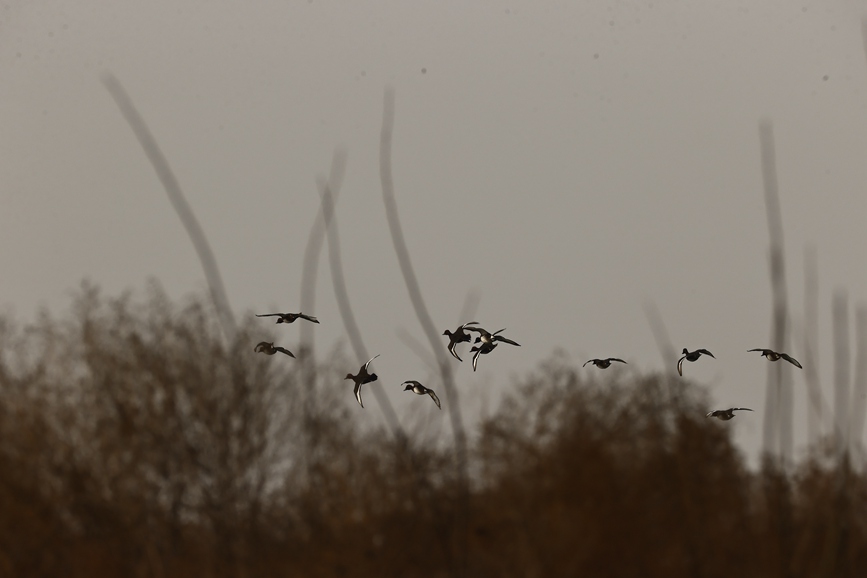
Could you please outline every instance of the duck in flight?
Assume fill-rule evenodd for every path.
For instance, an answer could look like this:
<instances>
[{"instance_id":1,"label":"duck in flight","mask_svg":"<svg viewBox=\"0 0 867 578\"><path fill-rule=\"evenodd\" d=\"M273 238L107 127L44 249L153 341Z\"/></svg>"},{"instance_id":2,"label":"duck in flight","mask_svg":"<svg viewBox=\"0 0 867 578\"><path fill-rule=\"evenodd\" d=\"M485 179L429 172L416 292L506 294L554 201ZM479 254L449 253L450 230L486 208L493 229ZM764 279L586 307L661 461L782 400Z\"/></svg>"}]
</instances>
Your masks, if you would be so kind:
<instances>
[{"instance_id":1,"label":"duck in flight","mask_svg":"<svg viewBox=\"0 0 867 578\"><path fill-rule=\"evenodd\" d=\"M497 347L498 343L483 343L478 346L474 345L470 351L474 353L472 361L473 366L473 370L476 371L477 367L477 363L479 356L483 354L487 354Z\"/></svg>"},{"instance_id":2,"label":"duck in flight","mask_svg":"<svg viewBox=\"0 0 867 578\"><path fill-rule=\"evenodd\" d=\"M624 360L617 358L607 358L605 359L593 359L589 360L582 365L583 367L590 363L602 369L608 368L613 361L620 362L626 364Z\"/></svg>"},{"instance_id":3,"label":"duck in flight","mask_svg":"<svg viewBox=\"0 0 867 578\"><path fill-rule=\"evenodd\" d=\"M471 336L464 330L470 325L475 325L479 323L474 321L460 325L454 332L447 330L444 331L443 335L449 337L449 342L448 349L452 356L461 361L463 360L458 355L455 350L456 345L463 342L470 342Z\"/></svg>"},{"instance_id":4,"label":"duck in flight","mask_svg":"<svg viewBox=\"0 0 867 578\"><path fill-rule=\"evenodd\" d=\"M319 322L316 317L300 313L272 313L270 314L256 314L257 317L266 317L275 316L279 318L276 321L277 324L284 323L292 323L300 318L318 324Z\"/></svg>"},{"instance_id":5,"label":"duck in flight","mask_svg":"<svg viewBox=\"0 0 867 578\"><path fill-rule=\"evenodd\" d=\"M282 347L278 346L274 346L273 342L268 342L262 341L255 346L254 351L258 353L263 353L267 355L273 355L278 352L283 353L291 357L295 358L296 356L290 351Z\"/></svg>"},{"instance_id":6,"label":"duck in flight","mask_svg":"<svg viewBox=\"0 0 867 578\"><path fill-rule=\"evenodd\" d=\"M802 369L802 365L795 359L785 353L779 353L769 349L752 349L747 352L761 352L761 355L765 357L771 361L778 361L779 359L783 359L789 362L797 367Z\"/></svg>"},{"instance_id":7,"label":"duck in flight","mask_svg":"<svg viewBox=\"0 0 867 578\"><path fill-rule=\"evenodd\" d=\"M379 356L378 354L362 365L357 375L355 375L348 373L345 379L350 379L354 381L354 394L359 404L363 407L360 391L362 385L375 381L379 378L376 373L369 373L368 369L371 362Z\"/></svg>"},{"instance_id":8,"label":"duck in flight","mask_svg":"<svg viewBox=\"0 0 867 578\"><path fill-rule=\"evenodd\" d=\"M467 327L466 330L479 333L474 342L475 343L481 343L484 345L489 345L496 344L493 342L502 342L517 346L521 346L517 342L499 335L505 328L492 333L482 328L472 327Z\"/></svg>"},{"instance_id":9,"label":"duck in flight","mask_svg":"<svg viewBox=\"0 0 867 578\"><path fill-rule=\"evenodd\" d=\"M715 410L710 412L706 414L706 417L715 417L723 421L727 421L732 419L735 417L734 412L737 411L754 411L749 408L730 408L725 410Z\"/></svg>"},{"instance_id":10,"label":"duck in flight","mask_svg":"<svg viewBox=\"0 0 867 578\"><path fill-rule=\"evenodd\" d=\"M400 385L405 385L404 391L411 391L419 395L429 395L433 400L439 409L441 409L441 404L439 399L433 390L424 386L420 382L413 380L407 380Z\"/></svg>"},{"instance_id":11,"label":"duck in flight","mask_svg":"<svg viewBox=\"0 0 867 578\"><path fill-rule=\"evenodd\" d=\"M688 361L693 362L697 361L702 355L707 355L711 357L716 358L711 352L706 349L698 349L690 353L685 347L682 352L684 355L679 360L677 365L677 369L680 376L682 376L682 365L684 360Z\"/></svg>"}]
</instances>

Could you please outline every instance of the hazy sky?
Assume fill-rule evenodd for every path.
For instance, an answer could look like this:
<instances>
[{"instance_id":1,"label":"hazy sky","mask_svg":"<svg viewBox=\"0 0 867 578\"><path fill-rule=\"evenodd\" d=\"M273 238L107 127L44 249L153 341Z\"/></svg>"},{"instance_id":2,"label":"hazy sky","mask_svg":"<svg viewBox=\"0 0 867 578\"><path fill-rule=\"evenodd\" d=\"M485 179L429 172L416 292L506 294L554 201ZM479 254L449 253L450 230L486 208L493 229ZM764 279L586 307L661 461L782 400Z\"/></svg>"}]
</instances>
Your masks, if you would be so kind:
<instances>
[{"instance_id":1,"label":"hazy sky","mask_svg":"<svg viewBox=\"0 0 867 578\"><path fill-rule=\"evenodd\" d=\"M655 301L676 347L709 348L718 358L687 365L688 375L711 385L717 407L740 405L757 410L728 424L751 456L761 441L767 363L748 348L770 346L768 243L757 125L763 117L773 121L794 327L803 326L804 249L816 246L820 270L821 376L830 403L832 372L830 310L832 290L843 287L857 306L867 295L863 250L867 239L867 67L861 33L861 0L694 2L676 1L489 2L173 1L142 3L71 1L5 2L0 7L0 307L27 321L42 306L62 312L82 278L90 278L112 295L156 277L175 298L205 289L204 275L191 245L147 159L99 78L109 70L123 82L171 163L219 261L230 299L238 314L297 309L304 246L319 203L314 178L328 170L335 146L346 147L349 162L338 208L347 283L367 348L382 355L375 366L400 413L419 399L399 391L398 382L430 375L395 332L401 327L420 334L390 242L379 185L378 149L384 87L395 89L394 177L404 231L429 308L438 328L453 328L469 291L482 297L476 318L492 331L504 327L522 348L501 347L473 373L467 361L456 370L469 415L478 415L480 397L491 397L560 346L581 363L591 357L620 356L641 372L663 367L641 306ZM323 261L315 313L321 354L345 334ZM805 440L804 382L800 372L795 378L797 441ZM281 330L290 349L297 341L297 324ZM373 399L364 412L380 419ZM801 358L798 337L789 352Z\"/></svg>"}]
</instances>

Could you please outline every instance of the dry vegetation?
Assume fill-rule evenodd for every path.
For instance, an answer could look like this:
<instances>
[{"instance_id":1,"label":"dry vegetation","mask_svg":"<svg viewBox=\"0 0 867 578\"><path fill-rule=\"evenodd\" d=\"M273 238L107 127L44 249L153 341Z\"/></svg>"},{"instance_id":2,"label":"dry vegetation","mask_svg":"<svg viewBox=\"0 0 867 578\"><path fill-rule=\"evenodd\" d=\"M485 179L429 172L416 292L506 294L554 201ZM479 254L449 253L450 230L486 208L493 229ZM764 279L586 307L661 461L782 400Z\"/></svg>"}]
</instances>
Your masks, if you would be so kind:
<instances>
[{"instance_id":1,"label":"dry vegetation","mask_svg":"<svg viewBox=\"0 0 867 578\"><path fill-rule=\"evenodd\" d=\"M46 315L23 329L4 319L0 330L0 576L100 577L105 576L667 576L858 576L867 565L867 482L863 474L819 449L787 475L768 462L757 473L746 468L730 437L731 424L705 419L706 401L700 386L658 375L634 377L612 371L593 381L557 354L524 379L481 427L470 449L470 488L466 488L447 442L435 447L368 426L341 381L338 367L314 367L311 361L284 363L253 354L247 327L240 327L236 344L227 348L210 306L198 301L175 305L154 287L146 300L107 297L86 285L76 298L71 313L59 319Z\"/></svg>"}]
</instances>

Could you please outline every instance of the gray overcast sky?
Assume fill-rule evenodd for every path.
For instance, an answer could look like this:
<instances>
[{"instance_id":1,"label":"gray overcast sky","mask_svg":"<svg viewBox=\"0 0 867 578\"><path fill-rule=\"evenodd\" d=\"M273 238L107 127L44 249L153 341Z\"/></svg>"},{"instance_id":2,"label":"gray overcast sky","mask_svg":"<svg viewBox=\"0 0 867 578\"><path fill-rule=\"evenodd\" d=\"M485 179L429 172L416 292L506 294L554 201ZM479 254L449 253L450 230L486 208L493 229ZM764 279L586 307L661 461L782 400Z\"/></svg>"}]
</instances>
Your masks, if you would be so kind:
<instances>
[{"instance_id":1,"label":"gray overcast sky","mask_svg":"<svg viewBox=\"0 0 867 578\"><path fill-rule=\"evenodd\" d=\"M349 151L345 185L338 207L347 282L368 349L382 354L375 367L402 413L413 400L398 391L397 382L429 374L396 334L397 327L418 330L390 242L378 183L378 144L384 87L394 86L397 101L393 165L402 224L431 313L439 328L454 327L468 291L481 293L477 319L492 330L503 327L524 346L485 357L475 375L466 361L456 372L470 415L478 414L479 402L561 346L580 364L590 357L620 356L640 371L662 368L641 304L655 301L676 347L707 347L719 358L687 366L689 376L711 384L717 406L741 405L757 410L731 424L744 450L753 456L761 441L766 365L747 348L770 346L768 246L757 124L762 117L774 121L793 323L803 326L803 254L808 244L817 247L820 273L821 376L830 402L831 369L830 306L832 289L845 287L855 305L867 294L863 253L867 202L867 70L860 26L864 6L861 0L696 2L674 1L493 2L167 1L143 3L73 0L5 3L0 7L0 232L1 306L25 321L42 305L60 312L83 277L114 294L156 276L174 297L205 289L204 277L191 245L147 159L99 79L108 70L122 81L167 155L219 259L231 303L241 313L296 309L304 245L319 204L314 177L327 171L336 145ZM320 353L344 335L324 262L316 302ZM800 372L795 378L797 442L805 441L804 382ZM284 330L288 346L297 341L297 325ZM803 350L797 339L789 349L798 358ZM372 400L366 411L375 420L379 412Z\"/></svg>"}]
</instances>

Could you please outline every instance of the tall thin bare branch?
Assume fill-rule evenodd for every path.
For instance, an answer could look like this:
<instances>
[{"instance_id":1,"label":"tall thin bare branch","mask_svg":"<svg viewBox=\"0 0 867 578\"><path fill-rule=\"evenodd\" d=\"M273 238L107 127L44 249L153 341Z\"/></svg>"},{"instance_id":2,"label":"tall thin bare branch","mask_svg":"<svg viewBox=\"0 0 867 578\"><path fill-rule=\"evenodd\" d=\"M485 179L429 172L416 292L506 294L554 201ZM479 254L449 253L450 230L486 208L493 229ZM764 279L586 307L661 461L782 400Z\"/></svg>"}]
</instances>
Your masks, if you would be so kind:
<instances>
[{"instance_id":1,"label":"tall thin bare branch","mask_svg":"<svg viewBox=\"0 0 867 578\"><path fill-rule=\"evenodd\" d=\"M856 362L850 414L851 424L849 434L851 447L863 448L863 436L865 421L865 415L867 415L867 307L859 306L856 311Z\"/></svg>"},{"instance_id":2,"label":"tall thin bare branch","mask_svg":"<svg viewBox=\"0 0 867 578\"><path fill-rule=\"evenodd\" d=\"M836 291L833 297L832 304L832 319L834 342L834 389L835 445L840 458L847 453L848 447L850 388L850 376L851 356L849 342L848 299L846 293L842 291Z\"/></svg>"},{"instance_id":3,"label":"tall thin bare branch","mask_svg":"<svg viewBox=\"0 0 867 578\"><path fill-rule=\"evenodd\" d=\"M323 178L318 182L328 237L329 257L333 288L343 323L349 337L351 345L360 364L365 363L370 357L364 343L351 306L343 272L338 229L333 198L329 185ZM396 438L403 440L407 439L395 412L379 381L369 383L366 387L374 394L388 425Z\"/></svg>"},{"instance_id":4,"label":"tall thin bare branch","mask_svg":"<svg viewBox=\"0 0 867 578\"><path fill-rule=\"evenodd\" d=\"M391 162L394 119L394 92L390 88L385 91L383 110L383 118L380 142L380 174L382 189L382 196L392 241L408 293L416 315L435 355L438 363L448 403L449 414L454 437L458 471L461 478L464 495L468 491L466 486L468 482L467 441L462 418L458 393L455 386L449 357L445 353L436 328L424 302L419 283L415 274L400 222L395 196ZM461 567L465 564L464 556L461 556Z\"/></svg>"},{"instance_id":5,"label":"tall thin bare branch","mask_svg":"<svg viewBox=\"0 0 867 578\"><path fill-rule=\"evenodd\" d=\"M823 406L819 376L818 336L819 332L818 313L818 282L818 259L815 245L805 249L804 267L805 271L805 286L804 297L805 319L803 340L804 374L808 400L807 409L808 442L812 443L821 438L823 422Z\"/></svg>"},{"instance_id":6,"label":"tall thin bare branch","mask_svg":"<svg viewBox=\"0 0 867 578\"><path fill-rule=\"evenodd\" d=\"M224 335L230 343L234 341L237 331L237 323L229 303L217 262L205 235L192 209L186 200L180 185L167 160L147 125L119 80L111 74L107 74L102 77L102 82L113 98L121 113L133 131L162 184L196 251L204 271L214 304L219 314Z\"/></svg>"},{"instance_id":7,"label":"tall thin bare branch","mask_svg":"<svg viewBox=\"0 0 867 578\"><path fill-rule=\"evenodd\" d=\"M778 351L785 351L787 338L787 300L782 219L778 187L773 126L766 120L759 123L759 129L764 195L770 244L770 277L772 292L772 309L771 338L772 348ZM791 458L792 446L792 416L793 402L791 389L786 382L790 379L790 370L783 364L769 364L768 369L763 440L765 452L778 453L782 460L787 461Z\"/></svg>"},{"instance_id":8,"label":"tall thin bare branch","mask_svg":"<svg viewBox=\"0 0 867 578\"><path fill-rule=\"evenodd\" d=\"M322 196L320 196L320 207L310 231L305 249L300 290L300 310L309 314L315 314L315 293L320 255L325 238L326 230L326 222ZM345 150L338 148L333 155L331 169L328 182L332 203L336 204L342 185L347 156ZM314 346L314 326L302 323L300 331L301 349L309 355L311 360L315 358L313 350Z\"/></svg>"}]
</instances>

